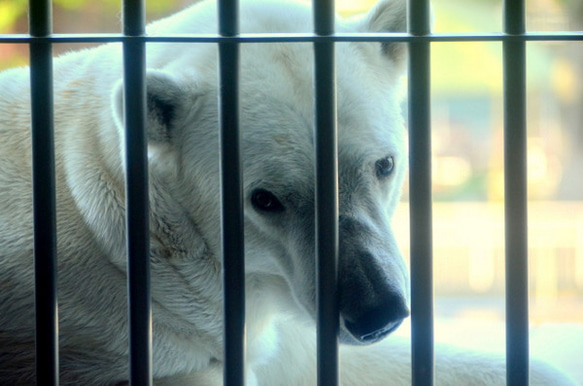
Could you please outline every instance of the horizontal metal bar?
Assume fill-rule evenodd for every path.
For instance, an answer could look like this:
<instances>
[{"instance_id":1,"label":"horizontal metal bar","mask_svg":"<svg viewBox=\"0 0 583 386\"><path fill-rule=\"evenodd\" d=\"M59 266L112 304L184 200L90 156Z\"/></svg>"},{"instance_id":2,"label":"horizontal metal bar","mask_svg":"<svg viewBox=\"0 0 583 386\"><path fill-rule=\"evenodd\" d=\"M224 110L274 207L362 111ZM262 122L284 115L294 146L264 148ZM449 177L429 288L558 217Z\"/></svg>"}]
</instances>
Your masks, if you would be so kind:
<instances>
[{"instance_id":1,"label":"horizontal metal bar","mask_svg":"<svg viewBox=\"0 0 583 386\"><path fill-rule=\"evenodd\" d=\"M249 43L303 42L308 43L332 41L337 42L380 42L389 40L397 42L443 42L534 41L583 41L583 31L561 31L559 32L530 32L522 34L487 33L436 33L428 35L418 36L405 33L339 33L323 36L307 33L279 34L275 33L269 34L241 34L237 36L222 36L215 34L199 34L195 35L183 34L170 34L163 36L125 36L117 34L55 34L44 38L35 37L25 34L0 34L0 44L28 44L35 40L43 40L58 44L67 43L98 43L121 42L132 40L143 41L149 43L217 43L222 42Z\"/></svg>"}]
</instances>

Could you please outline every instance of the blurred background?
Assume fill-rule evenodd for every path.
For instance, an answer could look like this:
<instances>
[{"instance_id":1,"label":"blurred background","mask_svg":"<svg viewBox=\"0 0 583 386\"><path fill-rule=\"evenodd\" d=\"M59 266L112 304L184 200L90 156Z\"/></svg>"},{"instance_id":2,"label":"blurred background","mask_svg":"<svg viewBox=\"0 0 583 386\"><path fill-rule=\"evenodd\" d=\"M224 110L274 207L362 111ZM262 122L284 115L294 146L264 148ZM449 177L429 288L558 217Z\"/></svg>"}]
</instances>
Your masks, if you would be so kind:
<instances>
[{"instance_id":1,"label":"blurred background","mask_svg":"<svg viewBox=\"0 0 583 386\"><path fill-rule=\"evenodd\" d=\"M435 331L437 340L477 349L504 352L504 278L502 48L500 43L437 43L432 45L432 91L434 223ZM571 373L583 386L583 195L583 42L528 42L527 47L528 180L529 194L529 249L531 353ZM120 0L54 0L54 33L118 32L120 28ZM502 28L502 0L433 0L437 32L500 32ZM529 31L583 31L583 0L529 0L527 4L527 27ZM0 5L0 33L27 33L26 0L1 0ZM3 43L0 47L0 69L28 64L27 46ZM408 259L409 239L407 189L393 222L404 253ZM149 20L154 20L192 3L184 0L151 1L147 2ZM374 4L375 0L337 0L337 11L346 16L367 10ZM77 48L81 45L54 45L56 54ZM406 325L397 333L408 334L410 326Z\"/></svg>"}]
</instances>

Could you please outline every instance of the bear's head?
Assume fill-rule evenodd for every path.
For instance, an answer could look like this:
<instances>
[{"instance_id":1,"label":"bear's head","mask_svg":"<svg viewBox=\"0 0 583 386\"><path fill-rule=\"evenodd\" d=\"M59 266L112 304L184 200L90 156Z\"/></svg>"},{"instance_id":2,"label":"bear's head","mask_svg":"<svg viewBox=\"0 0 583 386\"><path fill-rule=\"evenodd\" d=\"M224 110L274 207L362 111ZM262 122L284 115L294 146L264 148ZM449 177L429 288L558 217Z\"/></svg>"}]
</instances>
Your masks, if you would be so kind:
<instances>
[{"instance_id":1,"label":"bear's head","mask_svg":"<svg viewBox=\"0 0 583 386\"><path fill-rule=\"evenodd\" d=\"M395 329L407 315L407 272L391 229L390 218L399 198L406 167L405 136L400 107L400 88L405 48L399 43L335 43L336 53L339 191L339 300L341 320L340 341L352 344L368 344L379 340ZM281 282L301 309L316 318L315 211L315 187L313 45L309 43L245 43L240 45L241 61L240 109L244 184L246 273L258 283L263 281ZM217 45L150 44L147 80L149 151L153 195L152 216L162 218L180 216L204 242L215 267L220 264L220 205L217 80ZM241 11L241 31L257 33L286 32L308 32L312 30L311 8L301 3L266 2L243 3ZM404 31L406 24L405 2L401 0L384 0L365 16L335 22L337 32L383 32ZM151 28L152 34L216 31L216 26L208 26L213 3L199 5ZM122 128L122 89L119 85L114 92L113 105L120 132ZM160 227L153 225L152 250L164 249L164 239L171 236L156 233ZM189 235L180 235L184 248L176 248L194 256L203 248L186 241ZM156 280L156 261L153 267L153 285Z\"/></svg>"}]
</instances>

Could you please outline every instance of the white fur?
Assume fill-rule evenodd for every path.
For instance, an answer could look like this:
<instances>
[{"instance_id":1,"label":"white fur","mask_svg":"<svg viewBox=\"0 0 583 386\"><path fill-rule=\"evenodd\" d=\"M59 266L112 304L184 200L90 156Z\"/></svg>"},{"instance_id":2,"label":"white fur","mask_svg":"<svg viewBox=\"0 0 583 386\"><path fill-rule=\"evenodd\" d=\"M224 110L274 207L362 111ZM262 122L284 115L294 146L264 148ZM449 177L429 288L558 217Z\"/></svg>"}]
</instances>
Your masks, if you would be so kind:
<instances>
[{"instance_id":1,"label":"white fur","mask_svg":"<svg viewBox=\"0 0 583 386\"><path fill-rule=\"evenodd\" d=\"M247 291L247 380L250 385L312 385L315 378L315 292L313 195L314 191L312 46L308 44L245 44L241 46L241 105L244 173ZM149 109L149 138L154 378L158 384L218 385L222 383L222 307L218 162L217 102L217 47L213 44L152 44L147 46ZM69 54L55 60L55 142L57 181L61 382L65 384L111 384L127 380L127 331L123 156L123 94L120 44L112 44ZM368 310L387 327L399 322L406 312L407 274L390 226L390 217L398 201L407 162L399 103L399 87L403 64L403 47L373 43L340 43L335 45L337 58L341 239L341 341L355 345L362 334L353 332L350 322L366 330ZM0 384L31 383L34 375L31 158L29 134L30 94L28 69L20 68L0 73ZM410 384L409 345L391 338L371 346L343 346L342 351L342 380L345 385ZM294 2L246 1L241 10L242 32L309 32L312 28L309 6ZM442 348L437 361L438 384L504 384L504 365L499 358ZM206 1L148 27L151 35L182 33L216 33L216 3ZM405 28L404 1L385 0L364 17L337 21L338 31L393 31ZM259 188L276 193L286 210L268 214L253 206L252 193ZM544 365L534 367L532 379L540 384L568 384L568 380ZM377 176L376 161L392 156L396 167L387 178ZM396 314L381 316L384 304Z\"/></svg>"}]
</instances>

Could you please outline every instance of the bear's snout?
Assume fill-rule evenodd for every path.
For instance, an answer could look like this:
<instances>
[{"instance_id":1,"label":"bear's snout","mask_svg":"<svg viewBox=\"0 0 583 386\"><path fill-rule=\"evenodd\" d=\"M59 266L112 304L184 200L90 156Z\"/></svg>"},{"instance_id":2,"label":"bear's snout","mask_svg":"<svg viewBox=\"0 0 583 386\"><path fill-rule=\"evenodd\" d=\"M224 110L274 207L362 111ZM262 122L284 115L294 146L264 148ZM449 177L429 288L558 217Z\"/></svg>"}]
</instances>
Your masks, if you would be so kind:
<instances>
[{"instance_id":1,"label":"bear's snout","mask_svg":"<svg viewBox=\"0 0 583 386\"><path fill-rule=\"evenodd\" d=\"M380 340L396 329L409 314L408 308L405 297L400 289L395 286L382 267L376 264L373 256L368 253L357 253L352 263L343 266L350 271L341 272L340 291L340 314L346 329L359 344L370 344Z\"/></svg>"},{"instance_id":2,"label":"bear's snout","mask_svg":"<svg viewBox=\"0 0 583 386\"><path fill-rule=\"evenodd\" d=\"M359 344L370 344L380 340L396 329L409 314L407 302L404 277L399 265L403 263L400 256L393 256L386 251L390 249L383 242L384 238L375 233L364 223L357 220L341 216L340 220L341 244L339 282L339 302L341 319L344 331L341 335L341 340L346 343Z\"/></svg>"}]
</instances>

